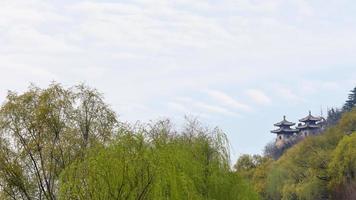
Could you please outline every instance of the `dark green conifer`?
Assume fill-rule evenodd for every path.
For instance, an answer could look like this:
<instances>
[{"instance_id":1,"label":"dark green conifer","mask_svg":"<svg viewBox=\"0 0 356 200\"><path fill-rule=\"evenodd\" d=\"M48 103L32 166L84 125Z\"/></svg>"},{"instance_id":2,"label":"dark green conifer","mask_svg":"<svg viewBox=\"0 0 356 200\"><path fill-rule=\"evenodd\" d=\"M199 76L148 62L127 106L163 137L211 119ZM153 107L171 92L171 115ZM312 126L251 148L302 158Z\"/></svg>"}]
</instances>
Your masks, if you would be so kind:
<instances>
[{"instance_id":1,"label":"dark green conifer","mask_svg":"<svg viewBox=\"0 0 356 200\"><path fill-rule=\"evenodd\" d=\"M353 109L353 108L356 104L356 87L354 87L354 89L350 91L350 95L349 93L348 98L345 103L343 107L343 111L349 111Z\"/></svg>"}]
</instances>

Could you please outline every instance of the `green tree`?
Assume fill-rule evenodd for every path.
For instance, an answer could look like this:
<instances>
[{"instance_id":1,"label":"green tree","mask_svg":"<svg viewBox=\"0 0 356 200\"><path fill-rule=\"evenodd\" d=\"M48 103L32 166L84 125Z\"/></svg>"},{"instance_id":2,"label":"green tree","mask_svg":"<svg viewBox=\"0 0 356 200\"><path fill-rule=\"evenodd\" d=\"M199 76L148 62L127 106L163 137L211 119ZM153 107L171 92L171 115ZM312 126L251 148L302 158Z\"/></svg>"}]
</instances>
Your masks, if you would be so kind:
<instances>
[{"instance_id":1,"label":"green tree","mask_svg":"<svg viewBox=\"0 0 356 200\"><path fill-rule=\"evenodd\" d=\"M337 124L337 122L341 119L343 111L339 109L335 108L330 108L332 109L328 110L327 117L327 124L329 127Z\"/></svg>"},{"instance_id":2,"label":"green tree","mask_svg":"<svg viewBox=\"0 0 356 200\"><path fill-rule=\"evenodd\" d=\"M6 100L0 109L0 189L5 199L47 199L54 200L58 191L58 182L59 174L76 159L83 158L88 147L106 143L111 138L117 123L115 114L103 100L101 94L95 90L82 85L67 89L58 84L54 83L44 90L34 86L31 86L28 91L22 94L18 94L14 92L9 92Z\"/></svg>"},{"instance_id":3,"label":"green tree","mask_svg":"<svg viewBox=\"0 0 356 200\"><path fill-rule=\"evenodd\" d=\"M348 94L348 98L345 103L343 107L343 111L349 111L353 109L355 107L356 103L356 86L352 91L351 89L349 96Z\"/></svg>"},{"instance_id":4,"label":"green tree","mask_svg":"<svg viewBox=\"0 0 356 200\"><path fill-rule=\"evenodd\" d=\"M253 187L230 169L230 158L229 145L226 135L218 128L209 129L203 126L196 120L188 120L185 126L181 132L176 131L169 120L163 120L155 123L131 125L118 122L116 115L104 101L102 96L97 90L81 85L69 88L65 88L58 84L54 83L47 88L43 89L30 85L29 90L21 94L9 92L4 103L0 108L0 199L45 199L49 200L64 199L171 199L231 199L254 200L259 198L258 194L253 191ZM255 166L260 166L266 161L260 156L252 157ZM256 173L256 179L266 176L262 173Z\"/></svg>"},{"instance_id":5,"label":"green tree","mask_svg":"<svg viewBox=\"0 0 356 200\"><path fill-rule=\"evenodd\" d=\"M333 193L334 199L352 199L356 198L356 132L355 132L349 136L345 136L339 143L337 147L332 154L332 159L329 165L329 172L331 176L331 180L329 184L330 189Z\"/></svg>"},{"instance_id":6,"label":"green tree","mask_svg":"<svg viewBox=\"0 0 356 200\"><path fill-rule=\"evenodd\" d=\"M67 199L178 199L258 199L257 195L248 184L239 177L232 173L229 167L229 158L227 142L225 134L216 128L211 130L203 127L195 120L188 122L182 133L173 130L169 121L160 121L156 123L132 128L120 129L116 140L109 146L92 151L86 160L74 163L62 173L61 180L60 199Z\"/></svg>"},{"instance_id":7,"label":"green tree","mask_svg":"<svg viewBox=\"0 0 356 200\"><path fill-rule=\"evenodd\" d=\"M242 177L246 180L249 180L249 182L253 187L255 191L259 193L261 197L266 197L266 189L267 191L266 185L268 174L273 163L273 160L269 157L264 157L259 155L255 155L251 156L252 155L243 154L245 155L240 156L235 165L234 164L235 173Z\"/></svg>"},{"instance_id":8,"label":"green tree","mask_svg":"<svg viewBox=\"0 0 356 200\"><path fill-rule=\"evenodd\" d=\"M235 165L234 164L234 169L237 171L245 171L250 170L255 168L257 164L254 159L253 156L247 154L243 154L245 155L240 156L237 161Z\"/></svg>"}]
</instances>

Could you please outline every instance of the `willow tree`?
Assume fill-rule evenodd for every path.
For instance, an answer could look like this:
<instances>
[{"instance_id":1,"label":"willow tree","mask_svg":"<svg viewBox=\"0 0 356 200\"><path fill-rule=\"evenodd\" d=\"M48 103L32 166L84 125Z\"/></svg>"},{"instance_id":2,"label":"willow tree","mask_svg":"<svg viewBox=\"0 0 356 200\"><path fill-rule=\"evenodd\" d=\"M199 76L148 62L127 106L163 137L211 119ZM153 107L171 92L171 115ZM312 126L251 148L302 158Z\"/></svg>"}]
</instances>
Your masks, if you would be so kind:
<instances>
[{"instance_id":1,"label":"willow tree","mask_svg":"<svg viewBox=\"0 0 356 200\"><path fill-rule=\"evenodd\" d=\"M102 95L95 90L82 85L77 86L67 89L55 83L44 89L32 86L24 94L18 94L14 92L9 92L7 96L6 100L0 109L0 190L2 198L9 199L48 199L53 200L57 198L58 184L58 178L63 169L67 167L74 160L83 158L88 147L104 144L111 138L117 123L115 114L103 100Z\"/></svg>"},{"instance_id":2,"label":"willow tree","mask_svg":"<svg viewBox=\"0 0 356 200\"><path fill-rule=\"evenodd\" d=\"M76 162L61 173L61 180L60 199L141 199L153 199L157 200L170 199L174 200L185 199L257 199L257 196L246 183L230 171L227 141L224 133L217 128L212 130L200 127L195 121L187 124L186 128L180 133L172 128L171 122L165 120L145 126L119 130L117 137L111 145L93 150L86 160Z\"/></svg>"}]
</instances>

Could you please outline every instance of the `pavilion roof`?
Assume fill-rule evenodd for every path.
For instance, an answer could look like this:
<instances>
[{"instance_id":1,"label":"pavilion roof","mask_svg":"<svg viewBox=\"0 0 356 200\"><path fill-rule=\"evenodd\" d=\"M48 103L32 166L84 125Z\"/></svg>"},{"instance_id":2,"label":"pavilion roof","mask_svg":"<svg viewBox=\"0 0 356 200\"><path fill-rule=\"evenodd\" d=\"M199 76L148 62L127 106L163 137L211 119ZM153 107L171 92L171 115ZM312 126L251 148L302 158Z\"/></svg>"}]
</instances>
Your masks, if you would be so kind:
<instances>
[{"instance_id":1,"label":"pavilion roof","mask_svg":"<svg viewBox=\"0 0 356 200\"><path fill-rule=\"evenodd\" d=\"M299 120L301 122L314 121L317 122L315 121L319 121L323 118L317 117L315 117L311 115L311 111L309 111L309 115Z\"/></svg>"},{"instance_id":2,"label":"pavilion roof","mask_svg":"<svg viewBox=\"0 0 356 200\"><path fill-rule=\"evenodd\" d=\"M273 125L276 126L280 126L278 127L283 126L294 126L295 124L295 123L287 121L286 118L286 116L283 116L283 120Z\"/></svg>"}]
</instances>

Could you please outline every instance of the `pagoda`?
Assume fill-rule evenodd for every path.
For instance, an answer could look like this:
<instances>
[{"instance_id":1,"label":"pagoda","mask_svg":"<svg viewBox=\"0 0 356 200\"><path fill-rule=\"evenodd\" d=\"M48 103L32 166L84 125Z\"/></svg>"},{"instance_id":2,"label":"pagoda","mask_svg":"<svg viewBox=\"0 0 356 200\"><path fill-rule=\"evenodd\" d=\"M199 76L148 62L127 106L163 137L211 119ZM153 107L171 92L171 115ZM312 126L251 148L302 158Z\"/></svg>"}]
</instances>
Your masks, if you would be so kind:
<instances>
[{"instance_id":1,"label":"pagoda","mask_svg":"<svg viewBox=\"0 0 356 200\"><path fill-rule=\"evenodd\" d=\"M296 129L290 127L295 125L295 123L287 121L286 118L286 116L283 116L283 120L282 121L275 124L273 125L280 128L276 129L278 130L272 130L271 133L273 133L277 134L276 145L278 147L282 146L283 144L295 135L299 131Z\"/></svg>"},{"instance_id":2,"label":"pagoda","mask_svg":"<svg viewBox=\"0 0 356 200\"><path fill-rule=\"evenodd\" d=\"M300 134L303 136L307 136L316 134L320 133L323 128L323 124L324 120L322 117L318 117L312 116L311 111L309 111L309 115L299 120L299 122L300 122L296 128L298 129Z\"/></svg>"}]
</instances>

